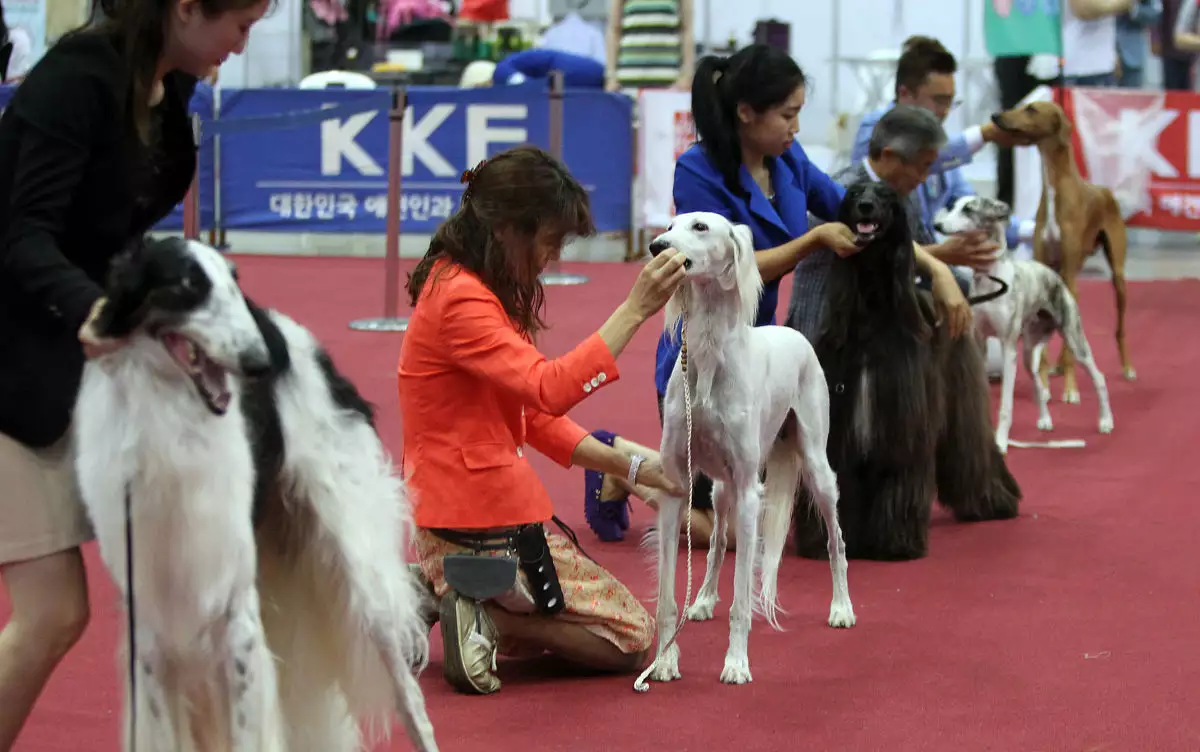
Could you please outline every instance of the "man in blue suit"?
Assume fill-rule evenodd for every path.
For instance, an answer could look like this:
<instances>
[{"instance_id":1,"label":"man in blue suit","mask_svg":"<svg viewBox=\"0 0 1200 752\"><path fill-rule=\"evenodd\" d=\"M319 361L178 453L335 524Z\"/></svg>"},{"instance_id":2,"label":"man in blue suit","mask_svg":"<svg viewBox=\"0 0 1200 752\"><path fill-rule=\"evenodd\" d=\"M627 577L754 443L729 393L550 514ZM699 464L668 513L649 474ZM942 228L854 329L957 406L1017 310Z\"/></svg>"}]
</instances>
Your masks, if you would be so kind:
<instances>
[{"instance_id":1,"label":"man in blue suit","mask_svg":"<svg viewBox=\"0 0 1200 752\"><path fill-rule=\"evenodd\" d=\"M865 115L860 124L851 156L852 163L861 162L867 155L871 135L880 118L897 103L925 107L943 122L955 105L957 64L953 55L936 39L917 36L906 39L897 68L894 103ZM932 167L925 183L918 188L916 199L924 222L932 234L932 218L939 209L950 206L960 197L976 194L961 170L988 141L1010 147L1016 145L1010 136L989 121L950 138ZM953 243L930 249L931 253L947 264L958 266L981 266L995 249ZM1032 239L1034 222L1014 219L1007 234L1008 246L1013 248Z\"/></svg>"}]
</instances>

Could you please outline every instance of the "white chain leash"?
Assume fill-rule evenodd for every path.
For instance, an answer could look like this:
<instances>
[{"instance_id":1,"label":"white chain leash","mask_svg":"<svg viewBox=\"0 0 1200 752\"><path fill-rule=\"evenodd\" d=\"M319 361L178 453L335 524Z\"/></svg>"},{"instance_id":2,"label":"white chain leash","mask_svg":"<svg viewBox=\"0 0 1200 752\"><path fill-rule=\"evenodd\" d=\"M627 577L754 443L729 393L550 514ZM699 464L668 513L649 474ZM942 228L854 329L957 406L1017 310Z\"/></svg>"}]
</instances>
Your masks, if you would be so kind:
<instances>
[{"instance_id":1,"label":"white chain leash","mask_svg":"<svg viewBox=\"0 0 1200 752\"><path fill-rule=\"evenodd\" d=\"M692 568L692 508L691 501L694 490L694 479L692 461L692 405L688 374L687 333L687 315L685 310L682 318L681 333L681 352L680 363L683 380L685 406L687 483L688 491L685 498L687 518L686 528L687 550L686 566L687 570L687 583L683 607L679 614L678 622L670 639L652 662L634 682L634 691L641 693L648 692L650 688L647 679L657 665L660 658L674 645L686 622L691 598L693 573ZM674 592L674 581L670 585ZM658 535L664 534L661 528ZM679 545L674 540L673 545ZM657 628L662 629L661 623Z\"/></svg>"}]
</instances>

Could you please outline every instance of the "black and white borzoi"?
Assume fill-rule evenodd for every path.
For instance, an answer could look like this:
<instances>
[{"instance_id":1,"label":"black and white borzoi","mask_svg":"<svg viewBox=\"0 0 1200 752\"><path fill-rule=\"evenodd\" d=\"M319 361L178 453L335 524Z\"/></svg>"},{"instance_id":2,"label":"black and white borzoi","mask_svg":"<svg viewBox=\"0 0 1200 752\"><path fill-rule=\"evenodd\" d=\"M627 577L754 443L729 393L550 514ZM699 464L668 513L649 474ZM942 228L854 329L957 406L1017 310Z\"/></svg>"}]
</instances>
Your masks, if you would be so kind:
<instances>
[{"instance_id":1,"label":"black and white borzoi","mask_svg":"<svg viewBox=\"0 0 1200 752\"><path fill-rule=\"evenodd\" d=\"M935 229L948 235L983 229L1001 246L998 256L986 273L975 273L972 286L972 294L983 294L996 286L995 280L1002 280L1010 288L1007 294L979 305L975 310L976 332L980 340L989 336L996 336L1001 344L1003 371L1001 400L996 427L996 442L1002 453L1007 451L1011 426L1017 365L1018 344L1022 345L1023 359L1033 381L1033 393L1039 409L1038 430L1049 431L1054 427L1048 407L1050 389L1039 378L1040 365L1047 343L1057 331L1061 334L1076 359L1088 371L1097 393L1099 405L1099 432L1110 433L1113 429L1113 417L1105 378L1095 363L1092 350L1085 336L1077 303L1066 283L1053 269L1034 260L1016 259L1008 252L1004 230L1011 212L1007 203L985 197L969 196L958 199L952 207L941 210L935 218Z\"/></svg>"},{"instance_id":2,"label":"black and white borzoi","mask_svg":"<svg viewBox=\"0 0 1200 752\"><path fill-rule=\"evenodd\" d=\"M87 363L75 411L76 464L81 491L107 568L133 606L133 655L125 712L135 714L131 743L140 752L207 750L348 752L387 732L392 714L398 711L417 750L437 749L413 667L423 667L428 649L426 626L419 615L422 593L403 562L409 521L406 496L373 426L372 411L307 330L285 316L257 308L241 294L231 264L215 250L199 243L168 239L148 242L115 262L96 333L127 340L126 347ZM126 586L131 542L132 595Z\"/></svg>"},{"instance_id":3,"label":"black and white borzoi","mask_svg":"<svg viewBox=\"0 0 1200 752\"><path fill-rule=\"evenodd\" d=\"M917 289L915 259L904 204L895 191L883 184L863 182L850 186L840 207L838 220L857 231L861 250L848 258L834 258L826 299L827 308L815 348L831 388L829 458L839 477L841 526L849 558L900 560L926 556L932 505L935 497L962 522L1016 517L1021 493L994 441L983 353L970 336L951 338L939 321L930 293ZM801 556L824 558L823 521L797 508L796 545Z\"/></svg>"},{"instance_id":4,"label":"black and white borzoi","mask_svg":"<svg viewBox=\"0 0 1200 752\"><path fill-rule=\"evenodd\" d=\"M762 555L760 592L757 606L777 629L777 574L789 529L796 491L802 479L829 531L825 546L831 565L833 592L828 622L831 627L848 628L856 623L848 588L845 549L838 526L838 486L825 452L829 425L829 396L824 374L809 342L798 331L780 326L753 327L762 285L749 229L715 214L692 213L676 216L668 229L649 246L655 256L670 247L685 255L688 279L666 306L666 327L672 334L683 318L686 373L677 361L666 390L661 454L665 469L687 487L688 474L702 472L712 478L715 519L705 579L686 616L693 620L711 619L718 596L718 583L730 517L738 524L729 644L720 681L739 685L752 681L748 653L756 557ZM658 510L658 653L649 677L659 682L680 678L678 646L672 643L677 614L675 577L680 529L687 506L683 498L662 498ZM765 468L765 488L759 477Z\"/></svg>"}]
</instances>

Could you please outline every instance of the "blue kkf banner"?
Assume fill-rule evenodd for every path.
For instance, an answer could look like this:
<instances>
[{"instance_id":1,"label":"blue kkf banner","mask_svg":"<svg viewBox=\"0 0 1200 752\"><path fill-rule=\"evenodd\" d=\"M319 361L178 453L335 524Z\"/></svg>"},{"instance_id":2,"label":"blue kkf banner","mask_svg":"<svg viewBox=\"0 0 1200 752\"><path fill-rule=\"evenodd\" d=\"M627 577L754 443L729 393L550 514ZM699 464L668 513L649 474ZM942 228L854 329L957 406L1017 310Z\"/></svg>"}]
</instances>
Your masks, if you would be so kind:
<instances>
[{"instance_id":1,"label":"blue kkf banner","mask_svg":"<svg viewBox=\"0 0 1200 752\"><path fill-rule=\"evenodd\" d=\"M384 233L387 208L388 120L392 97L390 90L278 90L222 91L221 114L210 129L219 134L221 224L224 228L284 232ZM403 125L401 231L428 234L457 209L462 195L461 173L493 154L519 144L549 145L549 102L544 86L533 85L476 90L429 87L410 87ZM629 228L632 173L632 102L624 96L588 91L568 91L564 99L563 160L589 192L597 226L602 232Z\"/></svg>"}]
</instances>

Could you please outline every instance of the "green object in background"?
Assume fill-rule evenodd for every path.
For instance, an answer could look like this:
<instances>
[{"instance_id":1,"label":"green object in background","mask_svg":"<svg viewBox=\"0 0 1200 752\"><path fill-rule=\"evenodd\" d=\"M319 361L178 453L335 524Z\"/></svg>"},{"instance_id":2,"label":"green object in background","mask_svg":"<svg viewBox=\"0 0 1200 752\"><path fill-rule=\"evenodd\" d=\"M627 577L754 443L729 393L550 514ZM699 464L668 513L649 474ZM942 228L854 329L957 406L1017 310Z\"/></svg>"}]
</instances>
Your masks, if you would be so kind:
<instances>
[{"instance_id":1,"label":"green object in background","mask_svg":"<svg viewBox=\"0 0 1200 752\"><path fill-rule=\"evenodd\" d=\"M1043 54L1062 55L1060 4L1069 0L984 0L984 34L986 51L992 57L1004 57Z\"/></svg>"}]
</instances>

